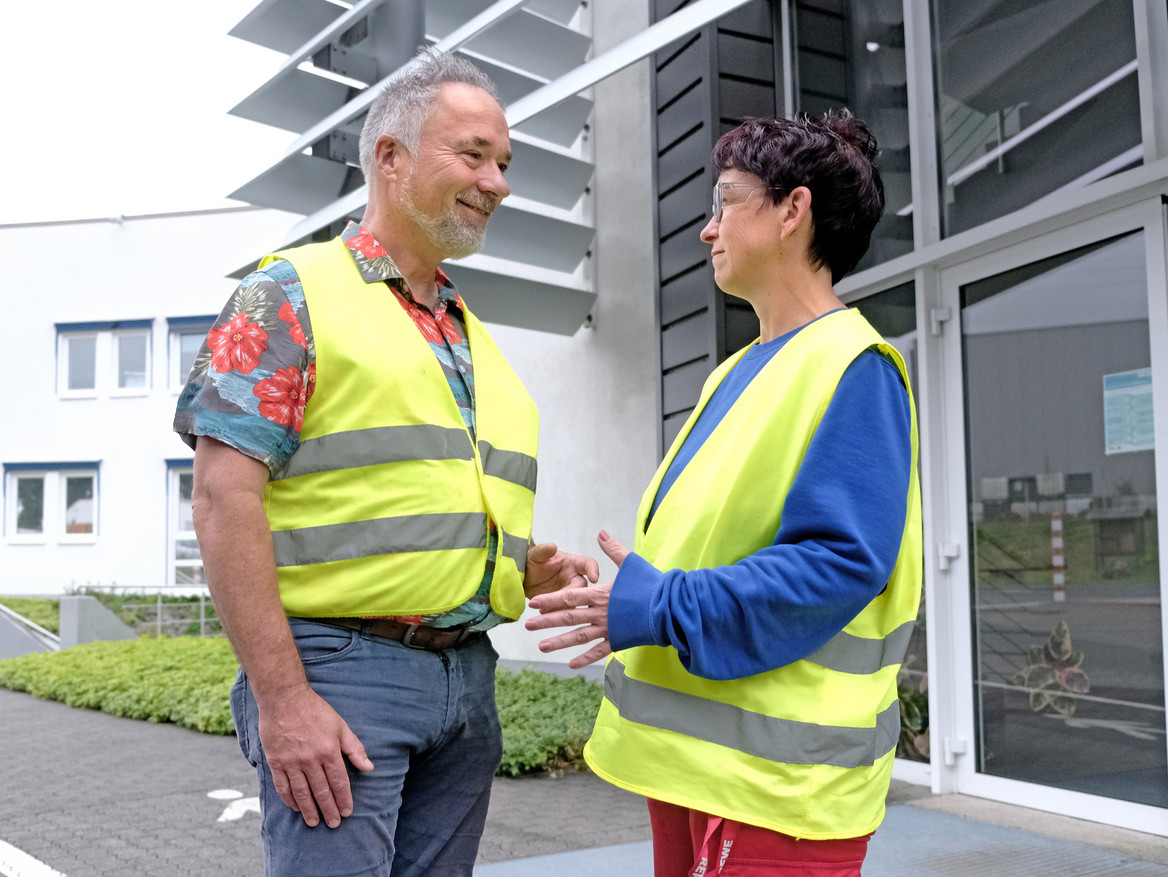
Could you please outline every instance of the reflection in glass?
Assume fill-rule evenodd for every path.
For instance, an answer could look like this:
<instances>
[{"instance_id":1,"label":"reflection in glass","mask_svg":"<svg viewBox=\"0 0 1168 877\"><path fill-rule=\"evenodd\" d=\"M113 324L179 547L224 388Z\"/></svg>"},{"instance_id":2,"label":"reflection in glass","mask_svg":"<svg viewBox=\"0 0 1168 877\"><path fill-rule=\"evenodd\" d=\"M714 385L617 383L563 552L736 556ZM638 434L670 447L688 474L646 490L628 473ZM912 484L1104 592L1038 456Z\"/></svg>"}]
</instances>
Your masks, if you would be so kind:
<instances>
[{"instance_id":1,"label":"reflection in glass","mask_svg":"<svg viewBox=\"0 0 1168 877\"><path fill-rule=\"evenodd\" d=\"M96 335L91 335L68 337L67 342L67 360L68 376L67 389L72 390L94 389L96 385L95 379L96 371Z\"/></svg>"},{"instance_id":2,"label":"reflection in glass","mask_svg":"<svg viewBox=\"0 0 1168 877\"><path fill-rule=\"evenodd\" d=\"M95 532L94 488L94 476L70 476L65 479L66 484L65 532L69 534L91 534Z\"/></svg>"},{"instance_id":3,"label":"reflection in glass","mask_svg":"<svg viewBox=\"0 0 1168 877\"><path fill-rule=\"evenodd\" d=\"M172 583L177 585L206 584L206 578L201 559L201 551L194 533L192 502L193 484L193 471L173 471L171 484L172 490L177 488L177 509L172 554L174 562L174 579Z\"/></svg>"},{"instance_id":4,"label":"reflection in glass","mask_svg":"<svg viewBox=\"0 0 1168 877\"><path fill-rule=\"evenodd\" d=\"M193 473L187 472L178 474L179 487L178 530L184 533L194 532L192 504L193 478Z\"/></svg>"},{"instance_id":5,"label":"reflection in glass","mask_svg":"<svg viewBox=\"0 0 1168 877\"><path fill-rule=\"evenodd\" d=\"M898 691L901 703L901 733L896 756L911 760L928 762L929 757L928 668L924 594L923 590L915 629L910 640L898 680ZM915 397L918 351L916 324L915 285L910 282L865 298L854 305L868 321L905 359Z\"/></svg>"},{"instance_id":6,"label":"reflection in glass","mask_svg":"<svg viewBox=\"0 0 1168 877\"><path fill-rule=\"evenodd\" d=\"M205 573L202 564L195 565L177 565L175 569L174 585L204 585L207 583Z\"/></svg>"},{"instance_id":7,"label":"reflection in glass","mask_svg":"<svg viewBox=\"0 0 1168 877\"><path fill-rule=\"evenodd\" d=\"M143 388L147 386L147 336L143 334L132 334L117 336L118 364L118 387L123 389L134 388Z\"/></svg>"},{"instance_id":8,"label":"reflection in glass","mask_svg":"<svg viewBox=\"0 0 1168 877\"><path fill-rule=\"evenodd\" d=\"M1143 234L1137 233L1099 243L965 286L961 289L966 391L971 582L974 614L978 768L983 773L1150 805L1168 806L1155 464L1143 418L1150 415L1150 352Z\"/></svg>"},{"instance_id":9,"label":"reflection in glass","mask_svg":"<svg viewBox=\"0 0 1168 877\"><path fill-rule=\"evenodd\" d=\"M44 477L39 475L34 477L21 477L16 480L16 531L18 535L42 534L44 530Z\"/></svg>"},{"instance_id":10,"label":"reflection in glass","mask_svg":"<svg viewBox=\"0 0 1168 877\"><path fill-rule=\"evenodd\" d=\"M182 333L180 337L179 344L180 348L179 357L179 381L184 382L189 374L202 345L205 335L201 333Z\"/></svg>"},{"instance_id":11,"label":"reflection in glass","mask_svg":"<svg viewBox=\"0 0 1168 877\"><path fill-rule=\"evenodd\" d=\"M797 110L815 115L831 108L846 107L871 127L881 150L880 164L886 195L886 212L872 236L872 245L855 270L862 270L912 251L913 241L903 4L898 0L797 0L795 18L798 95Z\"/></svg>"},{"instance_id":12,"label":"reflection in glass","mask_svg":"<svg viewBox=\"0 0 1168 877\"><path fill-rule=\"evenodd\" d=\"M1070 2L1020 0L974 5L962 0L933 0L938 92L936 109L942 170L943 234L951 235L1019 209L1059 189L1082 186L1142 163L1142 141L1138 97L1134 19L1131 0L1077 0Z\"/></svg>"}]
</instances>

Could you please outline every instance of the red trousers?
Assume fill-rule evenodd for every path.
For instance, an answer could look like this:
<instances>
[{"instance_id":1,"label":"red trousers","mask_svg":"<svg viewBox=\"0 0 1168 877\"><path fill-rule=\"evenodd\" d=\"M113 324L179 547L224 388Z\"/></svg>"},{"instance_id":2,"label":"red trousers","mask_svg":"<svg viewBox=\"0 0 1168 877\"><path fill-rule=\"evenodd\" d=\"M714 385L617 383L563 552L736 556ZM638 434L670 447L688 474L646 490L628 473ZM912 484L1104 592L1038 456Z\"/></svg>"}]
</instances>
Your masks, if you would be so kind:
<instances>
[{"instance_id":1,"label":"red trousers","mask_svg":"<svg viewBox=\"0 0 1168 877\"><path fill-rule=\"evenodd\" d=\"M651 799L648 803L652 829L655 877L807 877L858 877L871 835L854 838L829 840L801 840L772 830L724 819L699 811Z\"/></svg>"}]
</instances>

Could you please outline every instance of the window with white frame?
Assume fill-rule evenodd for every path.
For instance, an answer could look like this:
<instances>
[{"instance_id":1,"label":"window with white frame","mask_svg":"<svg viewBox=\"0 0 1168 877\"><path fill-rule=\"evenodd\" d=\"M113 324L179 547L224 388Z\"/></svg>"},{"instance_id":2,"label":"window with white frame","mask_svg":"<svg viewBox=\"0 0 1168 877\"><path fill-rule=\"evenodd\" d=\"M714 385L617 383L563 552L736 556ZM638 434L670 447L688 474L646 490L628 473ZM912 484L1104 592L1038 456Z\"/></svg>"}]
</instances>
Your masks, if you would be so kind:
<instances>
[{"instance_id":1,"label":"window with white frame","mask_svg":"<svg viewBox=\"0 0 1168 877\"><path fill-rule=\"evenodd\" d=\"M97 332L64 332L60 334L59 349L58 353L61 364L61 392L73 394L91 394L96 392L96 362Z\"/></svg>"},{"instance_id":2,"label":"window with white frame","mask_svg":"<svg viewBox=\"0 0 1168 877\"><path fill-rule=\"evenodd\" d=\"M74 323L57 323L58 393L65 397L95 397L101 395L141 395L151 388L151 320Z\"/></svg>"},{"instance_id":3,"label":"window with white frame","mask_svg":"<svg viewBox=\"0 0 1168 877\"><path fill-rule=\"evenodd\" d=\"M125 330L112 333L113 358L114 358L112 373L115 378L114 390L121 392L149 389L150 334L149 330Z\"/></svg>"},{"instance_id":4,"label":"window with white frame","mask_svg":"<svg viewBox=\"0 0 1168 877\"><path fill-rule=\"evenodd\" d=\"M96 541L98 530L98 464L94 462L81 463L4 463L5 483L5 532L7 540L14 543L83 543Z\"/></svg>"},{"instance_id":5,"label":"window with white frame","mask_svg":"<svg viewBox=\"0 0 1168 877\"><path fill-rule=\"evenodd\" d=\"M206 581L201 554L194 530L192 509L193 469L190 460L168 460L169 527L168 531L169 585L204 585Z\"/></svg>"},{"instance_id":6,"label":"window with white frame","mask_svg":"<svg viewBox=\"0 0 1168 877\"><path fill-rule=\"evenodd\" d=\"M214 324L215 316L169 318L169 385L172 391L179 392L185 384L195 360L205 340L208 331Z\"/></svg>"}]
</instances>

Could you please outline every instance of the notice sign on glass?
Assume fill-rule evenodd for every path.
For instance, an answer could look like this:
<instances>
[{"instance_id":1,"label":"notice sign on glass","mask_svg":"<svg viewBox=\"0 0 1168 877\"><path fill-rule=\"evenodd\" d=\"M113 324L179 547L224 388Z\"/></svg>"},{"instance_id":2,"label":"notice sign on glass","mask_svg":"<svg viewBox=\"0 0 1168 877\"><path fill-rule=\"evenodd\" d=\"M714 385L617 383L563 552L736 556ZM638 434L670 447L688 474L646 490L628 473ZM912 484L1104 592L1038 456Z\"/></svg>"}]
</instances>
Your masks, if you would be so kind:
<instances>
[{"instance_id":1,"label":"notice sign on glass","mask_svg":"<svg viewBox=\"0 0 1168 877\"><path fill-rule=\"evenodd\" d=\"M1154 433L1151 367L1103 375L1104 395L1105 444L1107 455L1154 449Z\"/></svg>"}]
</instances>

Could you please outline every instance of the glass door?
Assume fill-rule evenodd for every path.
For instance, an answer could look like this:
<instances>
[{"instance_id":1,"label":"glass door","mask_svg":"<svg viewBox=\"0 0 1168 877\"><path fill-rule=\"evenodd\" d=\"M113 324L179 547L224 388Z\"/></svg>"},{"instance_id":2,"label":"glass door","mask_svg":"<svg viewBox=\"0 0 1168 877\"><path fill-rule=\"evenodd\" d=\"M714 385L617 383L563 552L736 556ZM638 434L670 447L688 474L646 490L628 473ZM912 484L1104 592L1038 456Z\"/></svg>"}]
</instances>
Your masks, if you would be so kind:
<instances>
[{"instance_id":1,"label":"glass door","mask_svg":"<svg viewBox=\"0 0 1168 877\"><path fill-rule=\"evenodd\" d=\"M1164 644L1153 383L1168 377L1153 369L1153 336L1163 338L1157 298L1149 293L1149 243L1163 240L1160 212L1152 229L1138 222L1150 212L1130 210L1125 215L1014 247L941 274L943 294L959 316L959 332L948 332L946 367L959 369L963 469L951 465L949 490L964 489L964 575L968 575L968 689L957 786L963 791L1097 819L1103 798L1108 809L1136 804L1142 815L1124 814L1126 825L1162 823L1168 808L1168 742L1165 735Z\"/></svg>"}]
</instances>

